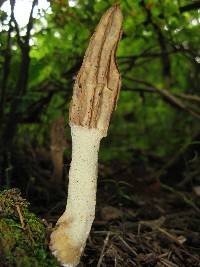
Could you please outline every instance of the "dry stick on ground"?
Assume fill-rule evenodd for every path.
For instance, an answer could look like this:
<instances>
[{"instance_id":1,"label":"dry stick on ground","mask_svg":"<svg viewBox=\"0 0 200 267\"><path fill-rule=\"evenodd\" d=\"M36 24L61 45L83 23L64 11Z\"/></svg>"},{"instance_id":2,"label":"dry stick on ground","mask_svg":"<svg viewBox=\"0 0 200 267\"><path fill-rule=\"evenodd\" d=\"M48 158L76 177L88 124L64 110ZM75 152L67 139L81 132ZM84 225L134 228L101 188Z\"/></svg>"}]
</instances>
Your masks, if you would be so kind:
<instances>
[{"instance_id":1,"label":"dry stick on ground","mask_svg":"<svg viewBox=\"0 0 200 267\"><path fill-rule=\"evenodd\" d=\"M109 240L110 234L109 230L104 241L104 243L101 253L99 260L97 264L97 267L100 267L104 256L105 250Z\"/></svg>"},{"instance_id":2,"label":"dry stick on ground","mask_svg":"<svg viewBox=\"0 0 200 267\"><path fill-rule=\"evenodd\" d=\"M97 174L98 152L101 139L107 135L107 131L112 113L115 108L119 93L121 83L120 77L115 58L117 46L121 36L122 16L119 6L115 5L108 10L103 16L92 37L85 55L82 66L79 72L75 82L72 101L70 111L70 122L72 137L72 160L69 175L69 181L67 207L64 213L58 220L56 227L51 236L50 247L53 253L64 266L76 266L79 262L87 240L95 214Z\"/></svg>"},{"instance_id":3,"label":"dry stick on ground","mask_svg":"<svg viewBox=\"0 0 200 267\"><path fill-rule=\"evenodd\" d=\"M25 225L24 220L22 213L20 209L20 207L17 203L16 207L19 217L22 228L23 229L25 229Z\"/></svg>"}]
</instances>

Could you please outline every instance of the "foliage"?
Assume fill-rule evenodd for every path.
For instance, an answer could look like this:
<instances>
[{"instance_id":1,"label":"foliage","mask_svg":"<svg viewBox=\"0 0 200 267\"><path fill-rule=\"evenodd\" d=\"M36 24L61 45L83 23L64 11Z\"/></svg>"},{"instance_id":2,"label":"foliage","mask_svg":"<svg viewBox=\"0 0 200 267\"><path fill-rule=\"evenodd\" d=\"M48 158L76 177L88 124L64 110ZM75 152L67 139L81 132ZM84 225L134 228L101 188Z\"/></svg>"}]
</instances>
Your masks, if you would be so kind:
<instances>
[{"instance_id":1,"label":"foliage","mask_svg":"<svg viewBox=\"0 0 200 267\"><path fill-rule=\"evenodd\" d=\"M129 0L121 0L120 4L124 15L124 30L118 51L118 61L122 76L122 89L116 113L109 131L109 138L104 141L100 157L102 161L121 157L125 160L130 160L134 154L130 151L136 149L145 150L147 153L153 151L157 156L164 157L172 155L180 145L193 138L193 133L198 131L199 101L191 101L188 96L194 95L198 98L198 86L200 81L199 68L200 53L199 40L199 16L198 9L188 9L190 2L185 0L162 1L146 0L139 1ZM11 143L15 140L23 140L23 136L27 136L30 141L48 146L49 127L53 119L64 113L67 122L69 103L72 93L74 78L79 68L90 37L102 13L116 1L62 1L51 1L48 11L41 10L38 19L31 18L33 23L28 43L21 44L25 39L21 30L17 31L18 26L15 22L13 17L9 18L5 12L1 12L1 54L0 58L1 70L1 88L5 87L5 95L0 116L2 145ZM24 69L28 69L27 84L20 83L23 77L19 67L22 62ZM165 90L170 94L170 99L162 95ZM70 131L67 127L66 138L70 140ZM9 68L5 69L5 62L8 62ZM26 49L31 49L26 56ZM155 90L161 89L160 94ZM31 61L25 60L27 56Z\"/></svg>"}]
</instances>

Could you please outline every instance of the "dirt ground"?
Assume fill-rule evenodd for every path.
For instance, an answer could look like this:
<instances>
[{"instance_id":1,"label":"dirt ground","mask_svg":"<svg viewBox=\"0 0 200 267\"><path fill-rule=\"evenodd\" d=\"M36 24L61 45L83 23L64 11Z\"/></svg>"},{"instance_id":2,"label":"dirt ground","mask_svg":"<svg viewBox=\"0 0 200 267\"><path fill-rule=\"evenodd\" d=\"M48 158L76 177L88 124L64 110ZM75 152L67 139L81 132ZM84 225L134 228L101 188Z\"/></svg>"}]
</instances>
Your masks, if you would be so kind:
<instances>
[{"instance_id":1,"label":"dirt ground","mask_svg":"<svg viewBox=\"0 0 200 267\"><path fill-rule=\"evenodd\" d=\"M120 173L121 166L115 170L115 176L111 171L106 174L105 166L100 166L100 174L98 186L96 216L88 242L81 262L80 267L92 266L103 267L119 266L126 267L140 266L149 267L153 266L162 267L191 267L200 266L200 211L199 207L200 201L199 197L191 190L177 189L157 180L152 180L148 182L148 178L138 176L129 169ZM63 199L50 209L44 216L48 222L54 224L61 213L65 206L65 200ZM111 175L116 179L106 179Z\"/></svg>"},{"instance_id":2,"label":"dirt ground","mask_svg":"<svg viewBox=\"0 0 200 267\"><path fill-rule=\"evenodd\" d=\"M172 170L158 179L149 167L134 165L128 165L117 162L106 164L100 163L99 168L98 188L97 197L96 217L79 267L135 267L195 267L200 266L200 193L195 183L188 180L184 186L180 186L179 174ZM50 233L52 228L65 208L67 195L66 194L66 187L67 181L64 181L63 185L57 188L49 180L51 170L48 170L46 163L40 164L27 161L27 165L23 169L18 156L18 165L21 170L15 173L15 182L11 187L19 187L23 184L21 189L23 197L27 198L30 203L30 209L45 222L47 237ZM33 178L22 181L26 175L28 169L28 175L32 174ZM69 163L66 166L64 177L68 171Z\"/></svg>"}]
</instances>

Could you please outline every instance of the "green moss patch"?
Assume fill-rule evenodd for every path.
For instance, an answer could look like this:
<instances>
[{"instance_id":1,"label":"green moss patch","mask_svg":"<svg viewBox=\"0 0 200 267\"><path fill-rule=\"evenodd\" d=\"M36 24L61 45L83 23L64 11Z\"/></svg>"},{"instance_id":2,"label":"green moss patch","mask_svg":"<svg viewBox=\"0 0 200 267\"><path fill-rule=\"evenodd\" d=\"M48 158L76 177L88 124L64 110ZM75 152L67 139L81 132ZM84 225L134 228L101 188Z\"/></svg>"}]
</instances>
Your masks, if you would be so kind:
<instances>
[{"instance_id":1,"label":"green moss patch","mask_svg":"<svg viewBox=\"0 0 200 267\"><path fill-rule=\"evenodd\" d=\"M43 267L60 266L54 258L49 251L45 225L42 222L35 214L31 213L28 209L29 204L26 200L21 197L19 190L16 189L7 190L0 193L0 267L14 267L12 266L20 267Z\"/></svg>"}]
</instances>

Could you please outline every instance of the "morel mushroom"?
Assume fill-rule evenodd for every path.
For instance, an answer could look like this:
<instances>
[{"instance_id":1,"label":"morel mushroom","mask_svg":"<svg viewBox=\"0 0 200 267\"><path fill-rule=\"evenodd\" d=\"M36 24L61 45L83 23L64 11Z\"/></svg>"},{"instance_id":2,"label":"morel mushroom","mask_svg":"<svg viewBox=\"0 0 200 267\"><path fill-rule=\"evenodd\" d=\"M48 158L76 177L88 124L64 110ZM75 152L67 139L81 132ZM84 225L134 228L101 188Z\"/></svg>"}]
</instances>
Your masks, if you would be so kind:
<instances>
[{"instance_id":1,"label":"morel mushroom","mask_svg":"<svg viewBox=\"0 0 200 267\"><path fill-rule=\"evenodd\" d=\"M51 235L50 247L53 253L63 266L74 267L79 263L81 255L84 249L95 215L97 176L98 152L101 139L107 135L107 131L112 113L116 105L120 88L120 77L115 58L117 46L121 36L122 16L119 5L115 5L108 10L103 16L98 25L95 32L92 37L85 55L82 65L75 82L69 118L71 128L72 140L72 160L69 175L68 197L66 209L64 213L59 219L54 230Z\"/></svg>"}]
</instances>

